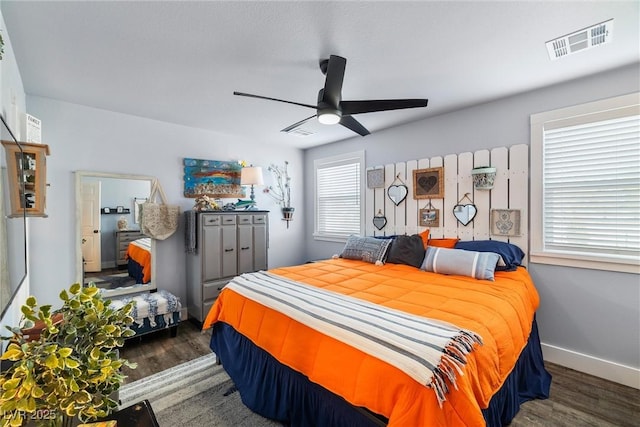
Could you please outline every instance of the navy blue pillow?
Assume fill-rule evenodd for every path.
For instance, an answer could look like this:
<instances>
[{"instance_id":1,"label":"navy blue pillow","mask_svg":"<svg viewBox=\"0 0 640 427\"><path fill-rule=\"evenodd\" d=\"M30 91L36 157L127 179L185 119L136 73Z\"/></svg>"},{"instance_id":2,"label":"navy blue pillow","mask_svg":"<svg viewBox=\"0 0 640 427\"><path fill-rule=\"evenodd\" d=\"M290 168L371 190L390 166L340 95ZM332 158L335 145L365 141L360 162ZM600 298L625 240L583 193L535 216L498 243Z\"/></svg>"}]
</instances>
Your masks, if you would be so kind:
<instances>
[{"instance_id":1,"label":"navy blue pillow","mask_svg":"<svg viewBox=\"0 0 640 427\"><path fill-rule=\"evenodd\" d=\"M476 240L474 241L460 241L456 243L455 248L458 249L481 252L492 252L500 255L502 261L498 261L497 271L512 271L522 264L522 260L526 254L517 246L506 242L491 240Z\"/></svg>"}]
</instances>

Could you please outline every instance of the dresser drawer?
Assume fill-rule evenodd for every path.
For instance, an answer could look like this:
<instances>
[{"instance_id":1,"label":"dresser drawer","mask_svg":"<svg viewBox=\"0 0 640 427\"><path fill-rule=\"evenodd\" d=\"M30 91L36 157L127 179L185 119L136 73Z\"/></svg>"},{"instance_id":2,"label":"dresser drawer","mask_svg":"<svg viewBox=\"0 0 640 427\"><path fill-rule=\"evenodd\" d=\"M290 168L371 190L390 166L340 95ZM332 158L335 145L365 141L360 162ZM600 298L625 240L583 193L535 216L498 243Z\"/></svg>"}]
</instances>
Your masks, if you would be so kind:
<instances>
[{"instance_id":1,"label":"dresser drawer","mask_svg":"<svg viewBox=\"0 0 640 427\"><path fill-rule=\"evenodd\" d=\"M238 223L242 225L248 225L252 223L252 220L251 215L240 215L238 218Z\"/></svg>"},{"instance_id":2,"label":"dresser drawer","mask_svg":"<svg viewBox=\"0 0 640 427\"><path fill-rule=\"evenodd\" d=\"M216 215L204 214L201 217L203 227L204 226L217 226L221 224L221 220L220 215Z\"/></svg>"}]
</instances>

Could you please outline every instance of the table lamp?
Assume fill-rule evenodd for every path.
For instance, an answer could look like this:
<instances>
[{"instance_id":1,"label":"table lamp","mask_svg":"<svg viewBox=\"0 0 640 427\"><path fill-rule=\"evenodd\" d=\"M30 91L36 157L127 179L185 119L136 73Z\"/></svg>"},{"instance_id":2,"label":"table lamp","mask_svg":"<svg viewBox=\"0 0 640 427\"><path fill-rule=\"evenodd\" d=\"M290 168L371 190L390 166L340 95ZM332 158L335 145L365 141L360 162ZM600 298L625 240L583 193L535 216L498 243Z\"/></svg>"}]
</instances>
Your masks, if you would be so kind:
<instances>
[{"instance_id":1,"label":"table lamp","mask_svg":"<svg viewBox=\"0 0 640 427\"><path fill-rule=\"evenodd\" d=\"M262 169L263 168L259 167L250 166L242 168L241 173L241 185L251 185L251 190L250 194L251 206L247 209L253 210L257 210L255 204L255 200L254 185L264 185L263 178Z\"/></svg>"}]
</instances>

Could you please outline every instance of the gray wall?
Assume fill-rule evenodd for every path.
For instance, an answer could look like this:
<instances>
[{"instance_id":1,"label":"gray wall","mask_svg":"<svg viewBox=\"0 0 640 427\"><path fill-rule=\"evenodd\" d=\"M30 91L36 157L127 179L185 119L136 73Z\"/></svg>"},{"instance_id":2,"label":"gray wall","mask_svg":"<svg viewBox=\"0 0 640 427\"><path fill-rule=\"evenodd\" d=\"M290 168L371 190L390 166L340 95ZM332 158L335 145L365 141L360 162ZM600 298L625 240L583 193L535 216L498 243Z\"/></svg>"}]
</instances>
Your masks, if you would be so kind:
<instances>
[{"instance_id":1,"label":"gray wall","mask_svg":"<svg viewBox=\"0 0 640 427\"><path fill-rule=\"evenodd\" d=\"M530 139L529 115L536 113L633 92L640 91L640 67L635 64L617 70L530 92L438 116L392 129L305 151L305 194L313 195L313 163L315 159L358 150L366 150L366 166L372 166L428 157L520 144L528 144ZM530 264L529 269L541 296L541 304L537 317L543 343L583 355L636 368L640 367L640 287L638 275L535 264ZM344 245L307 239L307 254L309 258L325 258L339 252ZM305 202L307 219L307 237L313 232L313 200L310 196Z\"/></svg>"},{"instance_id":2,"label":"gray wall","mask_svg":"<svg viewBox=\"0 0 640 427\"><path fill-rule=\"evenodd\" d=\"M241 140L236 137L77 105L41 97L27 96L27 108L29 113L42 120L43 142L49 144L52 153L47 160L47 181L50 185L47 194L47 217L31 220L30 259L31 291L41 303L57 304L59 291L76 281L75 249L76 245L76 222L75 180L73 172L79 170L156 176L159 180L170 203L180 205L184 210L193 208L194 200L183 197L183 157L217 160L242 160L264 167L266 185L274 181L265 168L271 163L281 164L288 159L292 185L292 198L302 212L302 166L303 155L301 150L283 147L266 147L258 141ZM303 218L302 214L286 228L278 207L272 199L258 189L256 199L259 208L269 210L270 232L269 266L274 267L299 263L304 260ZM169 290L186 301L184 241L184 231L182 226L173 236L157 243L157 282L158 288Z\"/></svg>"}]
</instances>

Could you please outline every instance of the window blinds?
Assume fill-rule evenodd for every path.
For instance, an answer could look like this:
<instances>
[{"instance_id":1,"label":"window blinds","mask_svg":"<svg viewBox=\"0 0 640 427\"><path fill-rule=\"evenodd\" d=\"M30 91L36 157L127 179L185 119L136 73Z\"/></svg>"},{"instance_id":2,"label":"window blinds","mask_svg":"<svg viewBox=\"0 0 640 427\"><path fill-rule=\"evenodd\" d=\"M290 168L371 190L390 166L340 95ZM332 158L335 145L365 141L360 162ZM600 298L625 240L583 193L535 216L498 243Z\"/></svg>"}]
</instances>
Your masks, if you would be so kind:
<instances>
[{"instance_id":1,"label":"window blinds","mask_svg":"<svg viewBox=\"0 0 640 427\"><path fill-rule=\"evenodd\" d=\"M341 162L319 165L316 169L316 235L336 237L346 237L352 234L360 234L361 212L361 196L360 192L361 176L359 159L347 159Z\"/></svg>"},{"instance_id":2,"label":"window blinds","mask_svg":"<svg viewBox=\"0 0 640 427\"><path fill-rule=\"evenodd\" d=\"M624 110L618 110L614 115L610 110L598 117L608 119L595 121L593 116L556 121L545 125L543 148L543 236L545 249L576 253L599 254L625 258L638 258L640 254L640 115L625 115ZM624 117L607 118L620 115Z\"/></svg>"}]
</instances>

